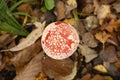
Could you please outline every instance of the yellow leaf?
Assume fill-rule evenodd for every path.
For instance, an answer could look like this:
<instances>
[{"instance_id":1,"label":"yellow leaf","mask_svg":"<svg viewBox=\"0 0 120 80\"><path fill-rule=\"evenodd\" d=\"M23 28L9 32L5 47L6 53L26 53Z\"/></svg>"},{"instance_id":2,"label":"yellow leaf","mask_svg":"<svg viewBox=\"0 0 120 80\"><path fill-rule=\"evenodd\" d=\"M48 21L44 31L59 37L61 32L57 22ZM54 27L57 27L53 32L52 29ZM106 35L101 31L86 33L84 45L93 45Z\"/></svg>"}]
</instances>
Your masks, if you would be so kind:
<instances>
[{"instance_id":1,"label":"yellow leaf","mask_svg":"<svg viewBox=\"0 0 120 80\"><path fill-rule=\"evenodd\" d=\"M76 6L77 4L76 0L67 0L67 4L72 6Z\"/></svg>"},{"instance_id":2,"label":"yellow leaf","mask_svg":"<svg viewBox=\"0 0 120 80\"><path fill-rule=\"evenodd\" d=\"M98 65L94 67L95 70L105 73L107 72L107 69L102 65Z\"/></svg>"},{"instance_id":3,"label":"yellow leaf","mask_svg":"<svg viewBox=\"0 0 120 80\"><path fill-rule=\"evenodd\" d=\"M103 32L99 32L95 34L96 39L100 41L100 42L104 44L107 40L107 39L111 37L112 36L104 31Z\"/></svg>"}]
</instances>

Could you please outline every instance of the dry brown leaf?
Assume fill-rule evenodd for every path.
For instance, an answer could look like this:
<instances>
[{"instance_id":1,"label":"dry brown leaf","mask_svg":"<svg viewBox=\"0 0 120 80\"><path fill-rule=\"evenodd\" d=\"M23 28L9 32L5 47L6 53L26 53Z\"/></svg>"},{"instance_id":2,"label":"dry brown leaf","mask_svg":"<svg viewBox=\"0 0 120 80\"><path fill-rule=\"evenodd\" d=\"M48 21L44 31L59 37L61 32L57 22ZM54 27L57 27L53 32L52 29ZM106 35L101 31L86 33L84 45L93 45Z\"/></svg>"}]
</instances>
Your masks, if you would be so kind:
<instances>
[{"instance_id":1,"label":"dry brown leaf","mask_svg":"<svg viewBox=\"0 0 120 80\"><path fill-rule=\"evenodd\" d=\"M85 3L85 6L82 10L80 14L82 16L87 16L92 15L90 14L94 11L94 7L93 4L89 3Z\"/></svg>"},{"instance_id":2,"label":"dry brown leaf","mask_svg":"<svg viewBox=\"0 0 120 80\"><path fill-rule=\"evenodd\" d=\"M100 52L100 58L104 61L111 63L113 63L117 61L118 59L116 53L115 47L113 46L109 46L107 47L103 50Z\"/></svg>"},{"instance_id":3,"label":"dry brown leaf","mask_svg":"<svg viewBox=\"0 0 120 80\"><path fill-rule=\"evenodd\" d=\"M107 79L106 79L102 76L98 74L96 74L93 78L92 80L109 80Z\"/></svg>"},{"instance_id":4,"label":"dry brown leaf","mask_svg":"<svg viewBox=\"0 0 120 80\"><path fill-rule=\"evenodd\" d=\"M110 6L108 5L102 5L98 8L97 15L98 19L103 19L107 17L111 12L110 10Z\"/></svg>"},{"instance_id":5,"label":"dry brown leaf","mask_svg":"<svg viewBox=\"0 0 120 80\"><path fill-rule=\"evenodd\" d=\"M90 48L86 45L79 45L80 51L83 56L85 56L85 62L88 63L89 62L98 56L98 55L95 50L94 50Z\"/></svg>"},{"instance_id":6,"label":"dry brown leaf","mask_svg":"<svg viewBox=\"0 0 120 80\"><path fill-rule=\"evenodd\" d=\"M99 32L95 34L96 39L100 41L101 43L105 44L105 42L108 41L106 40L112 36L104 31L103 32Z\"/></svg>"},{"instance_id":7,"label":"dry brown leaf","mask_svg":"<svg viewBox=\"0 0 120 80\"><path fill-rule=\"evenodd\" d=\"M47 80L47 75L45 73L41 72L37 78L34 80Z\"/></svg>"},{"instance_id":8,"label":"dry brown leaf","mask_svg":"<svg viewBox=\"0 0 120 80\"><path fill-rule=\"evenodd\" d=\"M91 75L92 74L88 73L79 80L90 80L91 79Z\"/></svg>"},{"instance_id":9,"label":"dry brown leaf","mask_svg":"<svg viewBox=\"0 0 120 80\"><path fill-rule=\"evenodd\" d=\"M23 66L34 56L41 50L41 42L39 39L37 42L32 45L17 53L17 55L14 55L16 56L11 59L12 65L13 63L16 68L17 68L21 66Z\"/></svg>"},{"instance_id":10,"label":"dry brown leaf","mask_svg":"<svg viewBox=\"0 0 120 80\"><path fill-rule=\"evenodd\" d=\"M117 11L118 14L120 11L120 6L119 8L120 4L120 1L118 0L116 2L112 4L113 8Z\"/></svg>"},{"instance_id":11,"label":"dry brown leaf","mask_svg":"<svg viewBox=\"0 0 120 80\"><path fill-rule=\"evenodd\" d=\"M15 80L35 80L36 77L39 73L40 72L42 71L42 66L41 61L44 55L44 52L41 52L35 56L27 65L26 67L25 65L25 68L19 72L18 73L14 79Z\"/></svg>"},{"instance_id":12,"label":"dry brown leaf","mask_svg":"<svg viewBox=\"0 0 120 80\"><path fill-rule=\"evenodd\" d=\"M2 34L0 37L0 48L1 48L13 41L17 36L9 34Z\"/></svg>"},{"instance_id":13,"label":"dry brown leaf","mask_svg":"<svg viewBox=\"0 0 120 80\"><path fill-rule=\"evenodd\" d=\"M98 43L97 45L97 42L94 37L93 34L92 34L89 32L86 33L82 35L82 40L84 43L85 44L89 47L93 47L91 48L97 47Z\"/></svg>"},{"instance_id":14,"label":"dry brown leaf","mask_svg":"<svg viewBox=\"0 0 120 80\"><path fill-rule=\"evenodd\" d=\"M61 20L61 19L65 18L65 14L66 8L64 2L59 0L56 5L57 18L57 20Z\"/></svg>"},{"instance_id":15,"label":"dry brown leaf","mask_svg":"<svg viewBox=\"0 0 120 80\"><path fill-rule=\"evenodd\" d=\"M55 78L61 76L65 77L65 76L69 75L72 71L73 67L74 64L72 60L68 58L63 60L56 60L48 57L44 57L44 59L42 61L42 66L43 70L45 73L46 74L51 78Z\"/></svg>"},{"instance_id":16,"label":"dry brown leaf","mask_svg":"<svg viewBox=\"0 0 120 80\"><path fill-rule=\"evenodd\" d=\"M109 24L106 26L106 25L102 27L101 26L101 30L105 30L109 32L118 31L118 28L120 28L119 24L120 26L120 19L117 20L111 20Z\"/></svg>"},{"instance_id":17,"label":"dry brown leaf","mask_svg":"<svg viewBox=\"0 0 120 80\"><path fill-rule=\"evenodd\" d=\"M111 13L110 6L111 5L102 5L98 7L97 12L97 18L99 19L99 23L102 25L104 21L104 19L108 17L108 15L109 17Z\"/></svg>"},{"instance_id":18,"label":"dry brown leaf","mask_svg":"<svg viewBox=\"0 0 120 80\"><path fill-rule=\"evenodd\" d=\"M34 30L28 35L26 39L25 39L16 46L8 50L13 51L18 51L23 49L35 43L35 42L42 34L43 28L44 30L45 22L42 23L42 24L38 22L35 22L37 23L33 23L37 26L35 27L39 27L38 28Z\"/></svg>"},{"instance_id":19,"label":"dry brown leaf","mask_svg":"<svg viewBox=\"0 0 120 80\"><path fill-rule=\"evenodd\" d=\"M77 73L77 62L74 62L74 66L71 73L68 75L64 77L61 76L60 78L60 76L54 79L57 80L73 80Z\"/></svg>"},{"instance_id":20,"label":"dry brown leaf","mask_svg":"<svg viewBox=\"0 0 120 80\"><path fill-rule=\"evenodd\" d=\"M106 68L109 74L115 76L119 76L120 74L120 72L119 71L115 65L108 62L103 62L103 64Z\"/></svg>"},{"instance_id":21,"label":"dry brown leaf","mask_svg":"<svg viewBox=\"0 0 120 80\"><path fill-rule=\"evenodd\" d=\"M32 8L30 4L28 3L24 3L22 4L18 7L17 8L18 11L27 13L31 13L32 12Z\"/></svg>"},{"instance_id":22,"label":"dry brown leaf","mask_svg":"<svg viewBox=\"0 0 120 80\"><path fill-rule=\"evenodd\" d=\"M105 4L109 4L115 2L117 0L100 0L101 2L101 3Z\"/></svg>"}]
</instances>

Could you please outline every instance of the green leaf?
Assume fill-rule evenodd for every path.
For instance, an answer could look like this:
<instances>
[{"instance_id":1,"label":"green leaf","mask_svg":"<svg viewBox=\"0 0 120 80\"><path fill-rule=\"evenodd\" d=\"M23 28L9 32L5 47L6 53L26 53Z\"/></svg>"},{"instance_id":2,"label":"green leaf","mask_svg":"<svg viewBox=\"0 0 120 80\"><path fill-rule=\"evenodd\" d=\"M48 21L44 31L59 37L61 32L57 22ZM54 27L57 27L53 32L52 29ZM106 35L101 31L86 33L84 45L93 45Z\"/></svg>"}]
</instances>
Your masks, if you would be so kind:
<instances>
[{"instance_id":1,"label":"green leaf","mask_svg":"<svg viewBox=\"0 0 120 80\"><path fill-rule=\"evenodd\" d=\"M42 6L41 10L42 12L46 12L47 10L45 6Z\"/></svg>"},{"instance_id":2,"label":"green leaf","mask_svg":"<svg viewBox=\"0 0 120 80\"><path fill-rule=\"evenodd\" d=\"M50 10L54 8L55 4L54 0L44 0L45 6L48 10Z\"/></svg>"}]
</instances>

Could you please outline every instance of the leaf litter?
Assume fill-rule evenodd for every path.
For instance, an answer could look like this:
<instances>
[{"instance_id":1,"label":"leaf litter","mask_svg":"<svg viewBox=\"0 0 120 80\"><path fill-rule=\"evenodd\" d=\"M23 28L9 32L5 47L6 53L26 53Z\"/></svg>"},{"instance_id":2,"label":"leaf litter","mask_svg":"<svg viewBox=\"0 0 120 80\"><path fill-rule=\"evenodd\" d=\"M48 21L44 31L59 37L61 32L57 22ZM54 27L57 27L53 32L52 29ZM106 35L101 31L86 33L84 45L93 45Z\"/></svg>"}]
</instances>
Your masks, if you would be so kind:
<instances>
[{"instance_id":1,"label":"leaf litter","mask_svg":"<svg viewBox=\"0 0 120 80\"><path fill-rule=\"evenodd\" d=\"M0 31L0 80L50 80L48 79L57 80L99 80L97 79L104 80L119 80L120 78L120 45L120 25L119 0L53 0L52 4L46 2L44 2L48 0L31 0L24 3L17 7L15 11L27 13L29 15L33 17L31 18L27 17L27 19L25 15L19 15L15 14L14 17L22 24L21 22L25 22L23 27L30 32L27 37L19 36L20 35L15 35L5 32ZM41 44L41 40L42 32L46 26L55 21L60 21L65 22L70 24L76 29L79 36L80 42L80 43L77 49L74 53L74 54L69 57L66 59L60 60L52 59L46 55L42 48ZM7 1L11 3L7 6L11 6L14 2L10 0ZM1 19L0 17L0 21L1 23Z\"/></svg>"}]
</instances>

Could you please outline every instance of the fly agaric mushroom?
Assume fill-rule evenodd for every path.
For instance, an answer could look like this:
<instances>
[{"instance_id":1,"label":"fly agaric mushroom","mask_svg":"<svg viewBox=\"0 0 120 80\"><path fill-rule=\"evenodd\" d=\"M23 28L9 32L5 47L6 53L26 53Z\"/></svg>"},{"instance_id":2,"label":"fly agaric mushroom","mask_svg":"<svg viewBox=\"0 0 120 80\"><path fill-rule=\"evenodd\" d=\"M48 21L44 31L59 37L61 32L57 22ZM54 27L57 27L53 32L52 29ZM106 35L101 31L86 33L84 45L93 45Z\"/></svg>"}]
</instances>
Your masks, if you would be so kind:
<instances>
[{"instance_id":1,"label":"fly agaric mushroom","mask_svg":"<svg viewBox=\"0 0 120 80\"><path fill-rule=\"evenodd\" d=\"M55 59L63 59L67 58L73 54L76 50L79 43L79 37L76 30L69 24L64 22L54 22L50 24L45 28L45 30L43 32L41 41L42 47L46 54L47 55L52 58Z\"/></svg>"}]
</instances>

